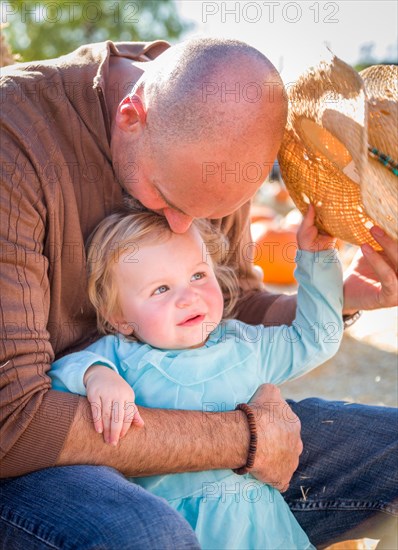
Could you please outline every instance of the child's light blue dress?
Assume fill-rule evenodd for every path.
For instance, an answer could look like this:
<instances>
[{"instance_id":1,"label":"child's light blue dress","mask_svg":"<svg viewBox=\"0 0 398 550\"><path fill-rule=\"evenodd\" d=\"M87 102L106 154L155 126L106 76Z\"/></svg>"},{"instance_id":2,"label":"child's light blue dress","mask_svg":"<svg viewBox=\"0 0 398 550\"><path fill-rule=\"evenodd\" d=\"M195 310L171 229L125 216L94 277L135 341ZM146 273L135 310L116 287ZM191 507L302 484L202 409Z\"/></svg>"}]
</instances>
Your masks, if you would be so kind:
<instances>
[{"instance_id":1,"label":"child's light blue dress","mask_svg":"<svg viewBox=\"0 0 398 550\"><path fill-rule=\"evenodd\" d=\"M293 325L277 327L250 326L237 321L225 321L214 330L203 347L183 350L161 350L142 343L129 342L122 337L106 336L85 350L65 357L55 362L50 373L55 389L87 395L82 380L86 369L98 361L117 371L134 388L137 404L148 407L212 411L233 410L238 403L247 402L261 383L268 382L277 384L302 374L319 365L335 354L339 346L342 332L342 281L340 264L328 251L317 254L299 251L297 261L296 277L299 283L297 315ZM202 549L217 549L284 550L313 548L279 492L249 475L239 476L228 470L209 471L134 478L134 482L168 501L170 505L183 515L194 529Z\"/></svg>"}]
</instances>

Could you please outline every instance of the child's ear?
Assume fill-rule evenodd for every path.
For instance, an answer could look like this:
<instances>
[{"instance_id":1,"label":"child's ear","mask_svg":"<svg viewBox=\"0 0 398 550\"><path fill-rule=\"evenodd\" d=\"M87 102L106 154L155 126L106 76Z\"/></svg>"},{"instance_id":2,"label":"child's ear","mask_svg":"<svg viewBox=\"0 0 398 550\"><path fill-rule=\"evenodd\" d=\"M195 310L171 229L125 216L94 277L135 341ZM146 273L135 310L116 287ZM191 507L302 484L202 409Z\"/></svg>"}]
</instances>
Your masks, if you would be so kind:
<instances>
[{"instance_id":1,"label":"child's ear","mask_svg":"<svg viewBox=\"0 0 398 550\"><path fill-rule=\"evenodd\" d=\"M134 332L134 323L123 322L119 322L117 326L113 326L115 327L117 331L126 336L131 336Z\"/></svg>"},{"instance_id":2,"label":"child's ear","mask_svg":"<svg viewBox=\"0 0 398 550\"><path fill-rule=\"evenodd\" d=\"M113 316L107 319L107 320L117 332L122 334L126 336L130 336L134 333L134 329L135 325L133 322L127 322L127 321L115 316L114 318Z\"/></svg>"}]
</instances>

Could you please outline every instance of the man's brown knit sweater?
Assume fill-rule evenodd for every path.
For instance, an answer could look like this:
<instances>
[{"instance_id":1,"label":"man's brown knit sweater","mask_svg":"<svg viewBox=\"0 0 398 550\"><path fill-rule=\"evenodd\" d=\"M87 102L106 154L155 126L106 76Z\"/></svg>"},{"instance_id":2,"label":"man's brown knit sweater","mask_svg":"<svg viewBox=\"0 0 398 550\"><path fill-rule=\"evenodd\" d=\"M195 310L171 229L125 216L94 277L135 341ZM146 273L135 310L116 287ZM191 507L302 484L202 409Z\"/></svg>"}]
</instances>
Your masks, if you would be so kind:
<instances>
[{"instance_id":1,"label":"man's brown knit sweater","mask_svg":"<svg viewBox=\"0 0 398 550\"><path fill-rule=\"evenodd\" d=\"M117 55L140 61L147 61L161 54L169 45L159 41L149 44L107 42L81 47L75 52L55 60L10 66L1 73L1 297L1 347L0 360L1 424L0 441L1 477L15 476L54 465L61 450L77 409L79 396L51 390L50 380L46 373L55 357L82 348L97 338L95 314L87 299L84 242L97 223L122 203L122 189L115 179L110 154L110 127L104 94L110 55ZM248 204L236 213L216 222L228 236L233 250L230 261L239 271L246 298L239 315L244 321L278 323L291 321L295 301L258 291L259 284L242 252L243 244L249 241Z\"/></svg>"}]
</instances>

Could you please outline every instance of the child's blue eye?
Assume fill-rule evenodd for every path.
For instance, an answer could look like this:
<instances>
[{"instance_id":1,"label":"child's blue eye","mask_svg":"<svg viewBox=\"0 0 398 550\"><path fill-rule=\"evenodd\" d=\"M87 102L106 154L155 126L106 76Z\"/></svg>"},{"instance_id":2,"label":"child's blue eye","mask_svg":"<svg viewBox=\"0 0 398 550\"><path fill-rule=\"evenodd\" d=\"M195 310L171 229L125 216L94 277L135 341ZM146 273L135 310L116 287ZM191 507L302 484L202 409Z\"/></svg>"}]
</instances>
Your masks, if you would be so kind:
<instances>
[{"instance_id":1,"label":"child's blue eye","mask_svg":"<svg viewBox=\"0 0 398 550\"><path fill-rule=\"evenodd\" d=\"M165 291L166 293L168 289L169 291L169 287L165 285L163 285L159 287L152 293L155 295L163 294Z\"/></svg>"},{"instance_id":2,"label":"child's blue eye","mask_svg":"<svg viewBox=\"0 0 398 550\"><path fill-rule=\"evenodd\" d=\"M203 272L197 272L199 273L195 273L192 277L192 280L198 280L202 279L207 275Z\"/></svg>"}]
</instances>

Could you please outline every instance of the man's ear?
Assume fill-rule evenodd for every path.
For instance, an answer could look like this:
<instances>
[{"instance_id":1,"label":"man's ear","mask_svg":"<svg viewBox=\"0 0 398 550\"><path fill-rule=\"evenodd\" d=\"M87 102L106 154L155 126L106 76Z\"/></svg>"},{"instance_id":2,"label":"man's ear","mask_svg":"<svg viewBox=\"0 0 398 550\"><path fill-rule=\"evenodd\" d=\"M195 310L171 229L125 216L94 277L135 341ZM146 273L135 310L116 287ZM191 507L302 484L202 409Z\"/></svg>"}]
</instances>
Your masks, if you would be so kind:
<instances>
[{"instance_id":1,"label":"man's ear","mask_svg":"<svg viewBox=\"0 0 398 550\"><path fill-rule=\"evenodd\" d=\"M134 131L140 127L145 125L146 119L146 112L145 107L141 99L138 95L134 94L125 97L118 106L116 114L116 125L123 131Z\"/></svg>"}]
</instances>

